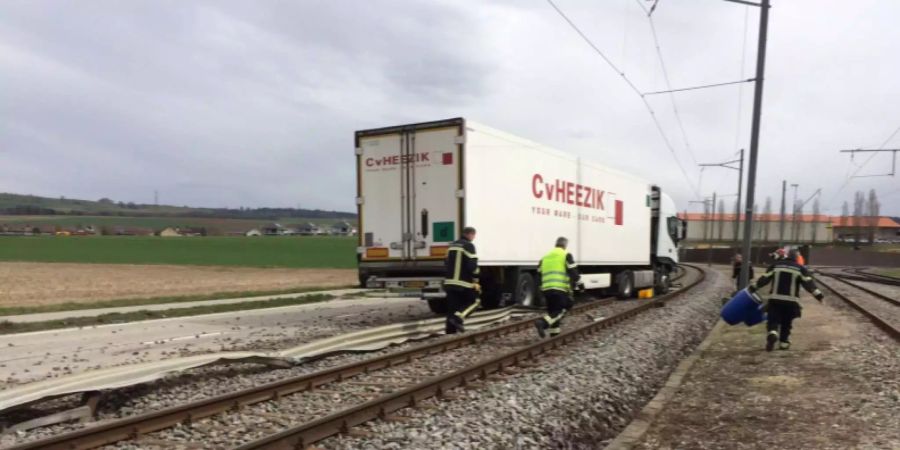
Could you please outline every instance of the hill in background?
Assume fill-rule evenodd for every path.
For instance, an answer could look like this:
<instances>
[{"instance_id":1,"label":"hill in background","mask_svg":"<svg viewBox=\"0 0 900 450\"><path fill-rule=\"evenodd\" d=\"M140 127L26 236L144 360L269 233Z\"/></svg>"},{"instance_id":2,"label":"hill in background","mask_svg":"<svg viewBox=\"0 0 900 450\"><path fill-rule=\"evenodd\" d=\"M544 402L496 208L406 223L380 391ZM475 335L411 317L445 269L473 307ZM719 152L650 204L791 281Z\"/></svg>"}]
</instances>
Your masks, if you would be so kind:
<instances>
[{"instance_id":1,"label":"hill in background","mask_svg":"<svg viewBox=\"0 0 900 450\"><path fill-rule=\"evenodd\" d=\"M295 230L311 223L327 233L333 225L345 222L356 226L357 219L354 213L296 208L202 208L182 206L139 204L114 201L110 199L101 199L97 201L0 193L0 234L32 233L49 234L65 230L72 231L90 229L103 234L144 235L168 228L199 230L202 235L241 234L253 229L261 229L277 224Z\"/></svg>"},{"instance_id":2,"label":"hill in background","mask_svg":"<svg viewBox=\"0 0 900 450\"><path fill-rule=\"evenodd\" d=\"M64 197L54 198L6 193L0 193L0 215L15 216L53 216L57 215L68 216L99 216L144 217L197 218L225 219L282 220L286 218L307 219L328 219L356 221L356 213L312 209L292 208L203 208L182 206L139 204L131 202L119 202L106 198L95 201L90 200L70 199Z\"/></svg>"}]
</instances>

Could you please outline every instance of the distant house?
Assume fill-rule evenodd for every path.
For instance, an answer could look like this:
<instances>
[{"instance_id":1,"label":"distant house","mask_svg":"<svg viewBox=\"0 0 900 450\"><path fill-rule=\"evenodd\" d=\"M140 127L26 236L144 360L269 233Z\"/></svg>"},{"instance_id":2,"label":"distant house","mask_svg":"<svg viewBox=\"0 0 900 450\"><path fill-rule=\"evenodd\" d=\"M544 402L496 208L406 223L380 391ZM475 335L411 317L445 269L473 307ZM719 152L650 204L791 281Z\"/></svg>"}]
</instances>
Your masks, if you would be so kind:
<instances>
[{"instance_id":1,"label":"distant house","mask_svg":"<svg viewBox=\"0 0 900 450\"><path fill-rule=\"evenodd\" d=\"M22 225L14 224L16 225L4 225L0 226L0 234L5 235L9 235L26 236L46 234L51 235L55 234L56 230L54 226L50 225L42 225L38 226L26 224Z\"/></svg>"},{"instance_id":2,"label":"distant house","mask_svg":"<svg viewBox=\"0 0 900 450\"><path fill-rule=\"evenodd\" d=\"M194 237L201 236L205 236L208 234L208 230L204 227L186 227L184 228L179 228L179 233L183 236L190 236Z\"/></svg>"},{"instance_id":3,"label":"distant house","mask_svg":"<svg viewBox=\"0 0 900 450\"><path fill-rule=\"evenodd\" d=\"M309 236L314 235L318 235L323 234L323 230L319 226L312 223L308 223L297 226L298 234Z\"/></svg>"},{"instance_id":4,"label":"distant house","mask_svg":"<svg viewBox=\"0 0 900 450\"><path fill-rule=\"evenodd\" d=\"M153 230L149 229L133 227L116 227L113 231L115 235L122 236L151 236L154 234Z\"/></svg>"},{"instance_id":5,"label":"distant house","mask_svg":"<svg viewBox=\"0 0 900 450\"><path fill-rule=\"evenodd\" d=\"M285 234L285 228L281 224L277 223L272 223L261 227L260 231L261 231L263 235L270 236L277 236Z\"/></svg>"},{"instance_id":6,"label":"distant house","mask_svg":"<svg viewBox=\"0 0 900 450\"><path fill-rule=\"evenodd\" d=\"M22 225L3 225L0 230L4 235L31 235L33 227Z\"/></svg>"},{"instance_id":7,"label":"distant house","mask_svg":"<svg viewBox=\"0 0 900 450\"><path fill-rule=\"evenodd\" d=\"M249 237L263 236L260 230L258 229L252 229L244 233L244 236Z\"/></svg>"},{"instance_id":8,"label":"distant house","mask_svg":"<svg viewBox=\"0 0 900 450\"><path fill-rule=\"evenodd\" d=\"M158 236L163 237L181 237L182 235L177 228L169 227L162 229L158 234Z\"/></svg>"},{"instance_id":9,"label":"distant house","mask_svg":"<svg viewBox=\"0 0 900 450\"><path fill-rule=\"evenodd\" d=\"M357 234L357 229L352 225L349 222L344 221L333 224L329 233L333 235L349 236L353 236Z\"/></svg>"},{"instance_id":10,"label":"distant house","mask_svg":"<svg viewBox=\"0 0 900 450\"><path fill-rule=\"evenodd\" d=\"M48 224L46 225L41 225L34 227L33 234L51 235L55 234L57 230L57 226ZM36 229L40 233L34 232Z\"/></svg>"},{"instance_id":11,"label":"distant house","mask_svg":"<svg viewBox=\"0 0 900 450\"><path fill-rule=\"evenodd\" d=\"M878 217L863 216L865 217L832 217L832 225L836 240L846 242L854 242L858 238L861 243L868 243L870 236L874 239L876 243L885 242L900 242L900 222L891 217L882 216Z\"/></svg>"}]
</instances>

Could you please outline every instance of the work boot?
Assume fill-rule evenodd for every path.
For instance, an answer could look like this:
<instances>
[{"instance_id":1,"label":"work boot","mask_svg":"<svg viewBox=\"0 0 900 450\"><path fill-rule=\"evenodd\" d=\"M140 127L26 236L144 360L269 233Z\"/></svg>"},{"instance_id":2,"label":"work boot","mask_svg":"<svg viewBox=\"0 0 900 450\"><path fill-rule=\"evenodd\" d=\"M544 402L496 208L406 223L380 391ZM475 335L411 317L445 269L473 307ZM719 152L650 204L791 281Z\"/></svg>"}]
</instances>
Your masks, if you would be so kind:
<instances>
[{"instance_id":1,"label":"work boot","mask_svg":"<svg viewBox=\"0 0 900 450\"><path fill-rule=\"evenodd\" d=\"M460 333L465 333L464 320L463 318L458 316L459 315L455 315L451 317L454 328Z\"/></svg>"},{"instance_id":2,"label":"work boot","mask_svg":"<svg viewBox=\"0 0 900 450\"><path fill-rule=\"evenodd\" d=\"M767 352L771 352L774 348L776 343L778 340L778 332L774 330L773 330L769 332L767 336L766 349Z\"/></svg>"},{"instance_id":3,"label":"work boot","mask_svg":"<svg viewBox=\"0 0 900 450\"><path fill-rule=\"evenodd\" d=\"M545 327L546 325L544 320L542 319L538 319L536 320L535 320L534 324L541 339L546 337Z\"/></svg>"},{"instance_id":4,"label":"work boot","mask_svg":"<svg viewBox=\"0 0 900 450\"><path fill-rule=\"evenodd\" d=\"M779 343L779 349L782 350L787 350L790 348L791 344L789 341L783 341Z\"/></svg>"}]
</instances>

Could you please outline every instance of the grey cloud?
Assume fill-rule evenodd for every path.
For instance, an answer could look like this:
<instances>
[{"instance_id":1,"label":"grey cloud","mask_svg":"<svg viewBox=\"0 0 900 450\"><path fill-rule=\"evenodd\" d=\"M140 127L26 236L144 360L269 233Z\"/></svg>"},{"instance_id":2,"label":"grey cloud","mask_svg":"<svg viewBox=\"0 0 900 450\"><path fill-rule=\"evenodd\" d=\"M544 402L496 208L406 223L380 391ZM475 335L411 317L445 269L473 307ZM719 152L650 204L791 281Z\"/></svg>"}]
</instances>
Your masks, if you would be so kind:
<instances>
[{"instance_id":1,"label":"grey cloud","mask_svg":"<svg viewBox=\"0 0 900 450\"><path fill-rule=\"evenodd\" d=\"M150 201L156 188L172 203L216 206L295 205L352 210L354 186L352 134L355 129L462 115L648 178L675 194L681 208L694 196L636 95L568 27L545 2L409 1L326 1L58 2L42 0L0 2L0 175L0 191ZM770 41L757 202L779 197L782 178L801 184L801 197L821 186L825 205L835 213L854 190L897 191L897 178L853 178L841 192L851 163L838 149L880 144L900 122L900 82L893 56L900 53L900 30L893 23L900 6L865 0L842 13L837 0L775 1ZM738 79L745 8L725 2L661 2L654 19L674 87ZM634 2L556 1L643 90L665 89L645 18ZM744 87L740 123L736 86L675 96L695 157L699 162L723 161L748 144L752 84ZM700 185L703 195L732 193L732 173L710 170L702 178L684 144L667 95L650 100L692 183ZM756 12L750 10L746 75L753 69ZM885 197L883 210L900 215L900 194ZM862 173L881 173L889 161L878 157Z\"/></svg>"}]
</instances>

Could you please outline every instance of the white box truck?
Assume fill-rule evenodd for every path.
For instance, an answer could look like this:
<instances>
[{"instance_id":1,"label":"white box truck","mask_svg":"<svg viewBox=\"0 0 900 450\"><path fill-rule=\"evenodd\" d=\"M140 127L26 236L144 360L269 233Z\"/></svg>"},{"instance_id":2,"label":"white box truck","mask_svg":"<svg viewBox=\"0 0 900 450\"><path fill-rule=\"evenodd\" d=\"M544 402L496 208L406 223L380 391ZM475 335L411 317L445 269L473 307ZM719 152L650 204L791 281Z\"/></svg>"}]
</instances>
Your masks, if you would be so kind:
<instances>
[{"instance_id":1,"label":"white box truck","mask_svg":"<svg viewBox=\"0 0 900 450\"><path fill-rule=\"evenodd\" d=\"M584 289L607 289L624 298L642 288L655 287L657 292L665 292L678 258L677 242L684 237L685 225L678 217L674 202L657 187L644 180L510 134L461 118L356 131L357 199L360 229L358 255L360 285L371 287L394 288L427 300L433 312L445 312L442 284L443 262L449 243L458 238L464 225L477 228L476 246L481 270L482 302L487 308L514 303L537 307L542 300L535 279L538 262L554 245L557 236L569 238L569 248L581 270Z\"/></svg>"}]
</instances>

